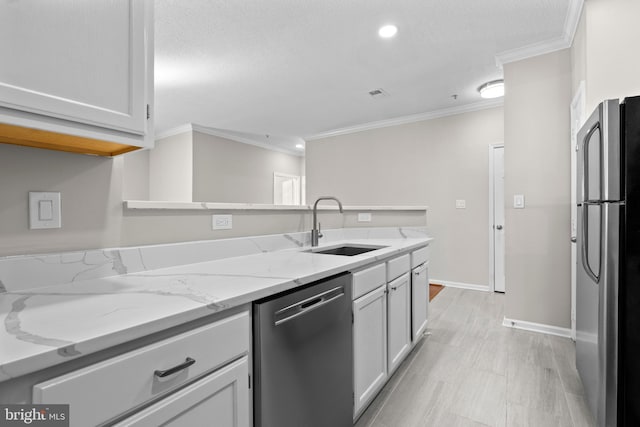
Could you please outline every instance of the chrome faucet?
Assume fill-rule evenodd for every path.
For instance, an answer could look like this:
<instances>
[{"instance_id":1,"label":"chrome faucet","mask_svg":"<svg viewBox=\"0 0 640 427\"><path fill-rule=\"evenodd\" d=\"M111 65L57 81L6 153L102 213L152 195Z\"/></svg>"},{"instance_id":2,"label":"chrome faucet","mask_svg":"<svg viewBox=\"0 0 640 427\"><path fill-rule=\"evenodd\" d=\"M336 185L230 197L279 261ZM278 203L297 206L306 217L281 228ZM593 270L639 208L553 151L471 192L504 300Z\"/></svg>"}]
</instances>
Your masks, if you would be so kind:
<instances>
[{"instance_id":1,"label":"chrome faucet","mask_svg":"<svg viewBox=\"0 0 640 427\"><path fill-rule=\"evenodd\" d=\"M340 213L343 213L343 208L341 203L336 197L328 196L320 196L315 202L313 208L313 227L311 231L311 246L313 247L318 246L318 242L320 237L322 237L320 225L317 221L317 206L319 201L324 200L335 200L338 204Z\"/></svg>"}]
</instances>

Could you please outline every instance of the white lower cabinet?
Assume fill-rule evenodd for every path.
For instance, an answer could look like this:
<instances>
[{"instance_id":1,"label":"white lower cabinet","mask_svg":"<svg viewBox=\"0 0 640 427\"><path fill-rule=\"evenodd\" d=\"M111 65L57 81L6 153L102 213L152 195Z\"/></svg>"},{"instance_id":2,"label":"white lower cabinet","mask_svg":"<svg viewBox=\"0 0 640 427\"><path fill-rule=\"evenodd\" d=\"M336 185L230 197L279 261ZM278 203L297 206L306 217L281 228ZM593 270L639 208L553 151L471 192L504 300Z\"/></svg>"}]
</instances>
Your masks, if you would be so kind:
<instances>
[{"instance_id":1,"label":"white lower cabinet","mask_svg":"<svg viewBox=\"0 0 640 427\"><path fill-rule=\"evenodd\" d=\"M393 373L404 359L411 349L411 294L410 277L407 272L396 279L388 283L387 288L388 292L387 296L388 304L387 324L388 344L388 370L389 374Z\"/></svg>"},{"instance_id":2,"label":"white lower cabinet","mask_svg":"<svg viewBox=\"0 0 640 427\"><path fill-rule=\"evenodd\" d=\"M426 329L427 324L429 297L428 262L417 267L412 270L411 288L412 294L412 339L414 343L416 342Z\"/></svg>"},{"instance_id":3,"label":"white lower cabinet","mask_svg":"<svg viewBox=\"0 0 640 427\"><path fill-rule=\"evenodd\" d=\"M250 416L248 383L249 379L249 354L251 334L251 316L247 310L191 330L52 379L33 385L33 404L70 404L70 427L82 427L103 424L133 414L124 425L183 425L248 426ZM134 414L135 410L149 404L148 408ZM200 420L206 422L191 422L187 420ZM217 421L214 416L225 422Z\"/></svg>"},{"instance_id":4,"label":"white lower cabinet","mask_svg":"<svg viewBox=\"0 0 640 427\"><path fill-rule=\"evenodd\" d=\"M353 329L354 351L354 419L358 417L367 405L384 385L388 377L387 364L387 306L386 285L383 285L353 301Z\"/></svg>"},{"instance_id":5,"label":"white lower cabinet","mask_svg":"<svg viewBox=\"0 0 640 427\"><path fill-rule=\"evenodd\" d=\"M424 263L428 254L425 248L420 248L412 256L406 254L353 273L353 299L354 383L354 421L361 415L412 349L415 340L412 334L412 321L421 332L426 326L426 301L428 297L426 287L414 288L416 292L412 292L412 286L410 270L413 259ZM417 316L412 320L413 312ZM426 277L426 272L420 279Z\"/></svg>"},{"instance_id":6,"label":"white lower cabinet","mask_svg":"<svg viewBox=\"0 0 640 427\"><path fill-rule=\"evenodd\" d=\"M192 426L239 427L250 427L250 420L248 379L248 359L245 355L239 360L213 373L189 386L115 425L119 427L142 427L173 426L177 427Z\"/></svg>"}]
</instances>

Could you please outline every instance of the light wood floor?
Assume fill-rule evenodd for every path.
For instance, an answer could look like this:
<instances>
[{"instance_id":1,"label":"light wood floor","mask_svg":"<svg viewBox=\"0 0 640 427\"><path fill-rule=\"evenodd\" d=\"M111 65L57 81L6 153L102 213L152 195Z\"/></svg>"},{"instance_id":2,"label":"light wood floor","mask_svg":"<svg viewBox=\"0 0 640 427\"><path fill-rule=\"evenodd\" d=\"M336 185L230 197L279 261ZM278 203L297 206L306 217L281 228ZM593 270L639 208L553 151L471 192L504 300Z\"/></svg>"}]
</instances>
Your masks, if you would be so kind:
<instances>
[{"instance_id":1,"label":"light wood floor","mask_svg":"<svg viewBox=\"0 0 640 427\"><path fill-rule=\"evenodd\" d=\"M431 301L427 336L420 342L358 421L356 427L473 426L591 427L595 425L586 405L581 382L575 369L575 346L570 339L506 328L501 325L504 314L504 295L446 287Z\"/></svg>"},{"instance_id":2,"label":"light wood floor","mask_svg":"<svg viewBox=\"0 0 640 427\"><path fill-rule=\"evenodd\" d=\"M437 294L443 290L445 286L438 284L430 283L429 286L429 301L433 300Z\"/></svg>"}]
</instances>

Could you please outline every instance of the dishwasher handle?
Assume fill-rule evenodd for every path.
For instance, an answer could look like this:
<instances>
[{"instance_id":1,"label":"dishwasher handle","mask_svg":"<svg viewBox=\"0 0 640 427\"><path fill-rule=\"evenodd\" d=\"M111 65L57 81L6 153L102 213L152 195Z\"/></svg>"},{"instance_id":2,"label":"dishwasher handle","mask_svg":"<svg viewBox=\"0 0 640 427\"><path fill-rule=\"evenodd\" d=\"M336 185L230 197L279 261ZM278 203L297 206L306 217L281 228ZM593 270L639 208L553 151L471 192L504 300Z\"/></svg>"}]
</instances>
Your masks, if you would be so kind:
<instances>
[{"instance_id":1,"label":"dishwasher handle","mask_svg":"<svg viewBox=\"0 0 640 427\"><path fill-rule=\"evenodd\" d=\"M323 306L345 295L343 286L339 286L288 306L275 312L274 315L274 325L277 326L294 319L307 313Z\"/></svg>"}]
</instances>

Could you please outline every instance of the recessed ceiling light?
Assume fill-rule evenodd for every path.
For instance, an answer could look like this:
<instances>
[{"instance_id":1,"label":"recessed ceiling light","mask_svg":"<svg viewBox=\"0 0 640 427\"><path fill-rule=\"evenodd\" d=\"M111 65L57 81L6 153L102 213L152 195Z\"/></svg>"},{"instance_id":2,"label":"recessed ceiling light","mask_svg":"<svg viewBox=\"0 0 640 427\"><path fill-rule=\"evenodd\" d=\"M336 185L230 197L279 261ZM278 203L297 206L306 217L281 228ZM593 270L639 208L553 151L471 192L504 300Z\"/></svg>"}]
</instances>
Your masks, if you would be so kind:
<instances>
[{"instance_id":1,"label":"recessed ceiling light","mask_svg":"<svg viewBox=\"0 0 640 427\"><path fill-rule=\"evenodd\" d=\"M482 98L495 98L504 96L504 80L500 79L501 80L495 80L484 84L478 88L478 90Z\"/></svg>"},{"instance_id":2,"label":"recessed ceiling light","mask_svg":"<svg viewBox=\"0 0 640 427\"><path fill-rule=\"evenodd\" d=\"M398 30L396 26L394 25L385 25L380 28L378 32L379 36L383 38L390 38L395 36Z\"/></svg>"},{"instance_id":3,"label":"recessed ceiling light","mask_svg":"<svg viewBox=\"0 0 640 427\"><path fill-rule=\"evenodd\" d=\"M299 143L300 144L296 144L295 147L298 149L303 149L304 147L304 145Z\"/></svg>"}]
</instances>

